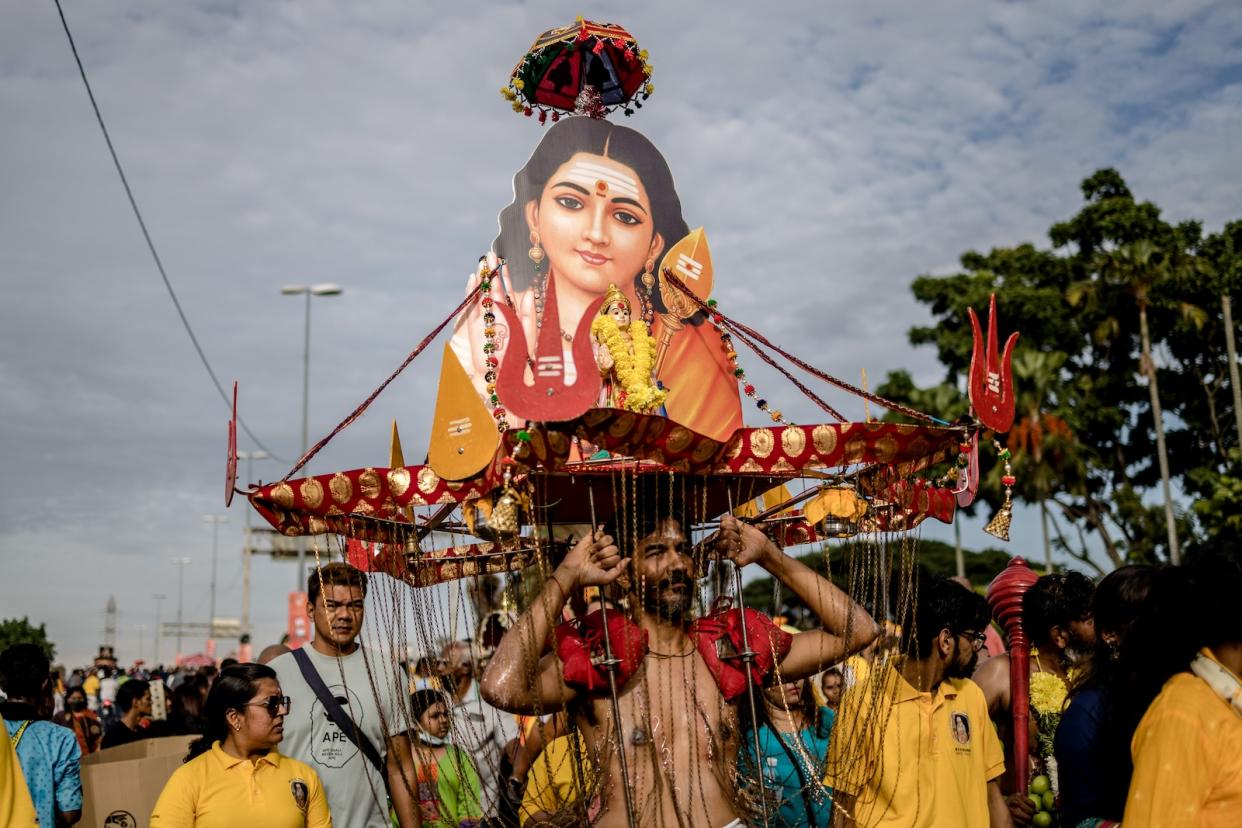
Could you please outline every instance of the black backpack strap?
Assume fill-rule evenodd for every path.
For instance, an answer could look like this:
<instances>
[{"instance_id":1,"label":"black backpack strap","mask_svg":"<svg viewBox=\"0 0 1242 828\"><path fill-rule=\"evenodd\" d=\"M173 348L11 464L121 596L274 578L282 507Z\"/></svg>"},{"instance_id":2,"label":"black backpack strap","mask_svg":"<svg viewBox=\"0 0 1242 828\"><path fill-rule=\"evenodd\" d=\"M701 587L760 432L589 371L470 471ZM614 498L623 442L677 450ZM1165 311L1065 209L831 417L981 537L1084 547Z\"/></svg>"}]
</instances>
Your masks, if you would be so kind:
<instances>
[{"instance_id":1,"label":"black backpack strap","mask_svg":"<svg viewBox=\"0 0 1242 828\"><path fill-rule=\"evenodd\" d=\"M377 749L348 716L333 696L303 649L299 648L290 651L298 665L303 677L323 706L328 716L341 730L362 752L381 775L385 777L385 764Z\"/></svg>"}]
</instances>

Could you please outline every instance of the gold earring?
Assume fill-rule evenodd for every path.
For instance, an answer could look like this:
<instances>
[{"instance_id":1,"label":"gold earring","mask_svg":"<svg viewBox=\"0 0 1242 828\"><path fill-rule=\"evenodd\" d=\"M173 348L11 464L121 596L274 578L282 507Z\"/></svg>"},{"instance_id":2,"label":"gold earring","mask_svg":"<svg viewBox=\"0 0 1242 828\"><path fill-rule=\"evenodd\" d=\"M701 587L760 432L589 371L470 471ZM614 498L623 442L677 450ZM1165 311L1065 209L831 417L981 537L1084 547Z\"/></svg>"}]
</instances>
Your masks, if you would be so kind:
<instances>
[{"instance_id":1,"label":"gold earring","mask_svg":"<svg viewBox=\"0 0 1242 828\"><path fill-rule=\"evenodd\" d=\"M653 273L654 263L654 259L648 259L645 265L644 271L641 275L641 281L645 288L650 292L654 286L655 282L655 277Z\"/></svg>"},{"instance_id":2,"label":"gold earring","mask_svg":"<svg viewBox=\"0 0 1242 828\"><path fill-rule=\"evenodd\" d=\"M540 243L540 238L537 232L531 230L530 239L532 245L528 252L528 257L536 266L540 264L545 256L545 252Z\"/></svg>"}]
</instances>

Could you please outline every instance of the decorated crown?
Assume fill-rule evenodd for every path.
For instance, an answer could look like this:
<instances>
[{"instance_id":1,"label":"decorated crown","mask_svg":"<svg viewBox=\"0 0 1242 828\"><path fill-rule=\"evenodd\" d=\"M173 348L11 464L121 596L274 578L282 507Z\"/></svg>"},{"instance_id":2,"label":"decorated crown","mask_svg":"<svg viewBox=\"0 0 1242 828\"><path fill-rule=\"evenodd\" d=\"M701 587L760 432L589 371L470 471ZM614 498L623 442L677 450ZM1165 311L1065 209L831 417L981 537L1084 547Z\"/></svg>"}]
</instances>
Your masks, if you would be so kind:
<instances>
[{"instance_id":1,"label":"decorated crown","mask_svg":"<svg viewBox=\"0 0 1242 828\"><path fill-rule=\"evenodd\" d=\"M628 312L630 309L630 303L627 297L617 287L615 283L610 283L604 298L604 302L599 311L602 315L608 313L614 305L621 304Z\"/></svg>"}]
</instances>

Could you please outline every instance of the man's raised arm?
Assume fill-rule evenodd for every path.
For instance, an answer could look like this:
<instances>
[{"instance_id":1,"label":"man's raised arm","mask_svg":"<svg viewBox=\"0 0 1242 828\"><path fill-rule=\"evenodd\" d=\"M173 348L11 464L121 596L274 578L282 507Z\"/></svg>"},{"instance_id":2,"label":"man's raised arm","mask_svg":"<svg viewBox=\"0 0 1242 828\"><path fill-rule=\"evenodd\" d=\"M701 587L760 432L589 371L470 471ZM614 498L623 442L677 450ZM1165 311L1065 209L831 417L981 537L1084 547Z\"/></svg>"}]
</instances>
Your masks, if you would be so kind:
<instances>
[{"instance_id":1,"label":"man's raised arm","mask_svg":"<svg viewBox=\"0 0 1242 828\"><path fill-rule=\"evenodd\" d=\"M580 540L557 568L536 599L501 640L485 672L480 687L483 698L489 703L505 711L528 714L560 709L574 697L574 691L565 684L555 654L544 655L549 645L551 634L572 591L586 586L612 583L620 574L629 560L621 556L611 536L597 531Z\"/></svg>"},{"instance_id":2,"label":"man's raised arm","mask_svg":"<svg viewBox=\"0 0 1242 828\"><path fill-rule=\"evenodd\" d=\"M794 637L790 650L780 665L781 676L792 680L811 676L870 644L878 634L878 627L866 610L828 580L781 550L759 529L727 515L721 521L721 532L718 542L724 544L724 551L739 567L755 561L806 604L823 625L823 629L808 631Z\"/></svg>"}]
</instances>

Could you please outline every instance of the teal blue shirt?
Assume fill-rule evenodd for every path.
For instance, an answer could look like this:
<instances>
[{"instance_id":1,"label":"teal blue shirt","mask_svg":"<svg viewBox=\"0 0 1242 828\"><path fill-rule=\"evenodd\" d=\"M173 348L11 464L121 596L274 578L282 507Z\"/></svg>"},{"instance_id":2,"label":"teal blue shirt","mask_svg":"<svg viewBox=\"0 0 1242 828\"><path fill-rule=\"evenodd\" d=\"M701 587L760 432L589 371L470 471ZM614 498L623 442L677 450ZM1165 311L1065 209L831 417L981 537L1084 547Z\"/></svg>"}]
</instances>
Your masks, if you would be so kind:
<instances>
[{"instance_id":1,"label":"teal blue shirt","mask_svg":"<svg viewBox=\"0 0 1242 828\"><path fill-rule=\"evenodd\" d=\"M824 763L836 714L828 707L820 707L820 725L804 729L795 734L779 734L765 723L759 730L764 783L767 788L779 788L781 806L778 813L769 818L769 828L827 828L831 820L831 791L823 786ZM745 778L753 773L753 737L748 730L742 741L738 759L739 771ZM799 762L796 767L791 755Z\"/></svg>"},{"instance_id":2,"label":"teal blue shirt","mask_svg":"<svg viewBox=\"0 0 1242 828\"><path fill-rule=\"evenodd\" d=\"M82 810L83 797L79 766L80 749L73 731L48 721L32 721L23 732L16 750L38 818L40 826L55 826L55 813ZM5 719L6 738L13 739L25 723L21 720L12 721Z\"/></svg>"}]
</instances>

